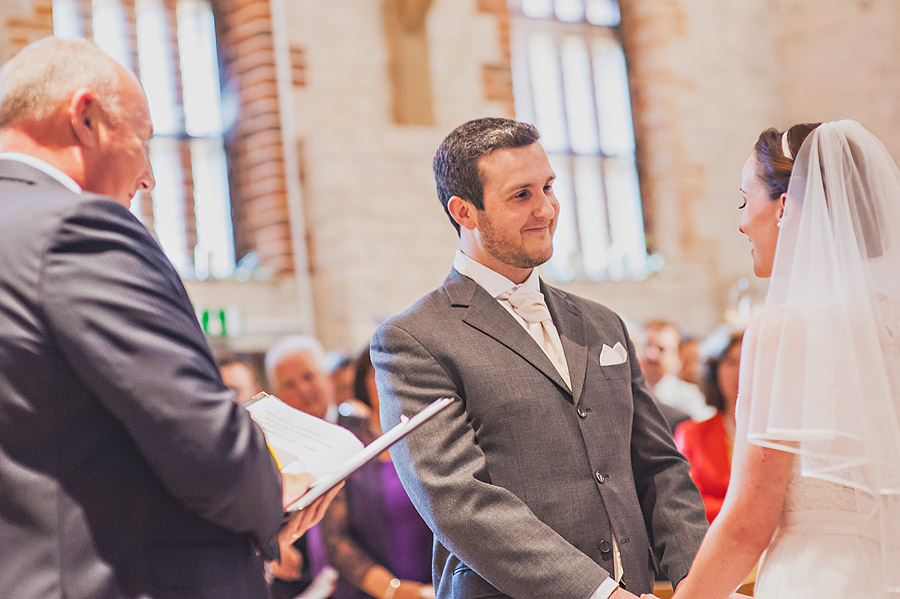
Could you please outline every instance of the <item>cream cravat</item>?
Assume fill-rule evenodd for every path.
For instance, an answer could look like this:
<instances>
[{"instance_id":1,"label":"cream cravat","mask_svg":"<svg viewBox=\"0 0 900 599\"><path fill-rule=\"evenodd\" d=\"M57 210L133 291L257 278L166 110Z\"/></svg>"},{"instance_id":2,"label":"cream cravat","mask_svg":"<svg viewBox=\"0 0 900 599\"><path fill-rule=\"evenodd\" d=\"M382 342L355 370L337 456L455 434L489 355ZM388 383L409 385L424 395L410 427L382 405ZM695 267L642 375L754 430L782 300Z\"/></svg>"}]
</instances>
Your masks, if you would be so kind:
<instances>
[{"instance_id":1,"label":"cream cravat","mask_svg":"<svg viewBox=\"0 0 900 599\"><path fill-rule=\"evenodd\" d=\"M548 357L571 391L571 382L568 368L558 331L554 325L542 293L533 287L526 285L520 285L503 293L497 299L508 300L514 312L526 322L527 330Z\"/></svg>"}]
</instances>

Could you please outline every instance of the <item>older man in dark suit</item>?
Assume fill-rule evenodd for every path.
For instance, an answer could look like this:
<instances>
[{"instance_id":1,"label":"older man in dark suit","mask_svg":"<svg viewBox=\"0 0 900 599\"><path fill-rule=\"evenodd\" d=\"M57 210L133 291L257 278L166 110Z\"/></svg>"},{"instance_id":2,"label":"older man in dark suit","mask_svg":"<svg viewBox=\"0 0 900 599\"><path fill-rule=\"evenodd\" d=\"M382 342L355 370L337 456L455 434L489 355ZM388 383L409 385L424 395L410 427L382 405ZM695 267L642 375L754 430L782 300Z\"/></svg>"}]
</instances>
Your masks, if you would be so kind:
<instances>
[{"instance_id":1,"label":"older man in dark suit","mask_svg":"<svg viewBox=\"0 0 900 599\"><path fill-rule=\"evenodd\" d=\"M292 480L286 490L261 432L223 384L180 279L152 237L127 208L136 191L154 187L145 144L153 133L147 103L137 79L88 41L47 39L27 47L0 70L0 463L0 595L7 599L266 598L262 558L276 558L283 500L296 498L306 483ZM292 521L298 535L320 514L323 503Z\"/></svg>"},{"instance_id":2,"label":"older man in dark suit","mask_svg":"<svg viewBox=\"0 0 900 599\"><path fill-rule=\"evenodd\" d=\"M461 237L453 269L441 287L378 329L371 344L385 429L443 395L460 399L391 451L406 491L435 534L434 575L437 597L458 599L494 597L588 599L631 596L652 590L654 558L675 584L687 574L706 528L703 504L688 475L688 464L675 448L665 420L649 394L622 320L607 308L547 285L534 268L550 259L559 205L553 193L554 174L533 126L504 119L488 118L469 122L455 129L441 145L433 162L440 200Z\"/></svg>"}]
</instances>

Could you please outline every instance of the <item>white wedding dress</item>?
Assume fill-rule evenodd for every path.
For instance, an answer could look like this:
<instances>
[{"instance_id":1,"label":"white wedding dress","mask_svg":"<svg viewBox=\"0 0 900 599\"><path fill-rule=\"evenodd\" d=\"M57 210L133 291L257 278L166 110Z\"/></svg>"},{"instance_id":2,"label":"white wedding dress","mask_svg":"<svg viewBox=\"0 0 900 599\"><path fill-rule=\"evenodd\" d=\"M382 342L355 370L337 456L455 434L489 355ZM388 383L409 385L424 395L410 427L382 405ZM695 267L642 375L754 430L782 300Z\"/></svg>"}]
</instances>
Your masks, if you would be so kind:
<instances>
[{"instance_id":1,"label":"white wedding dress","mask_svg":"<svg viewBox=\"0 0 900 599\"><path fill-rule=\"evenodd\" d=\"M819 479L801 476L796 461L784 504L780 525L759 567L754 596L759 599L844 599L859 598L876 599L898 596L886 593L880 568L881 550L878 519L860 512L856 491L852 488Z\"/></svg>"}]
</instances>

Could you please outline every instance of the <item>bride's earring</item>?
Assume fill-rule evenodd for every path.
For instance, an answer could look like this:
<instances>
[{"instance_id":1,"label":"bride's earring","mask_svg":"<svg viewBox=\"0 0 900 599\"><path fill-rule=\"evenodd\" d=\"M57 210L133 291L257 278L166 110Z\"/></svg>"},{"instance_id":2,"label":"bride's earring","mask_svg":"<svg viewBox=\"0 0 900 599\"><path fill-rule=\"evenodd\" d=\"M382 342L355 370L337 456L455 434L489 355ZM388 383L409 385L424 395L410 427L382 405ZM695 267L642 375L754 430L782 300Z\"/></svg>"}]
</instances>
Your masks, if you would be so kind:
<instances>
[{"instance_id":1,"label":"bride's earring","mask_svg":"<svg viewBox=\"0 0 900 599\"><path fill-rule=\"evenodd\" d=\"M782 222L780 219L776 222L776 226L779 228L781 228L782 224Z\"/></svg>"}]
</instances>

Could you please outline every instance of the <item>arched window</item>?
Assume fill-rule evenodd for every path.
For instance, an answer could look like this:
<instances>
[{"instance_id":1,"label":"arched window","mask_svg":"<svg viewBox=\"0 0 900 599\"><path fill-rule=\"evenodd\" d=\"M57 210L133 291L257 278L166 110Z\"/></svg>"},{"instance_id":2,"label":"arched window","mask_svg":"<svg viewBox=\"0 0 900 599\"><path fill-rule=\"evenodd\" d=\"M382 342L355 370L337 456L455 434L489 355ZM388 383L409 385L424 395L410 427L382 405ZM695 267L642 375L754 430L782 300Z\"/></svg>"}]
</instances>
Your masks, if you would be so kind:
<instances>
[{"instance_id":1,"label":"arched window","mask_svg":"<svg viewBox=\"0 0 900 599\"><path fill-rule=\"evenodd\" d=\"M147 95L155 132L150 144L150 156L157 184L154 192L139 193L132 203L132 210L156 235L161 245L182 276L189 278L226 278L234 273L235 253L224 138L225 132L220 88L215 21L210 0L53 0L54 33L61 37L89 37L115 59L138 74Z\"/></svg>"},{"instance_id":2,"label":"arched window","mask_svg":"<svg viewBox=\"0 0 900 599\"><path fill-rule=\"evenodd\" d=\"M640 196L635 159L635 146L627 72L619 32L620 14L617 0L508 0L513 14L511 36L512 71L517 119L536 124L557 176L554 188L561 206L552 259L544 269L548 275L561 280L584 278L594 280L642 278L647 274L647 256Z\"/></svg>"}]
</instances>

